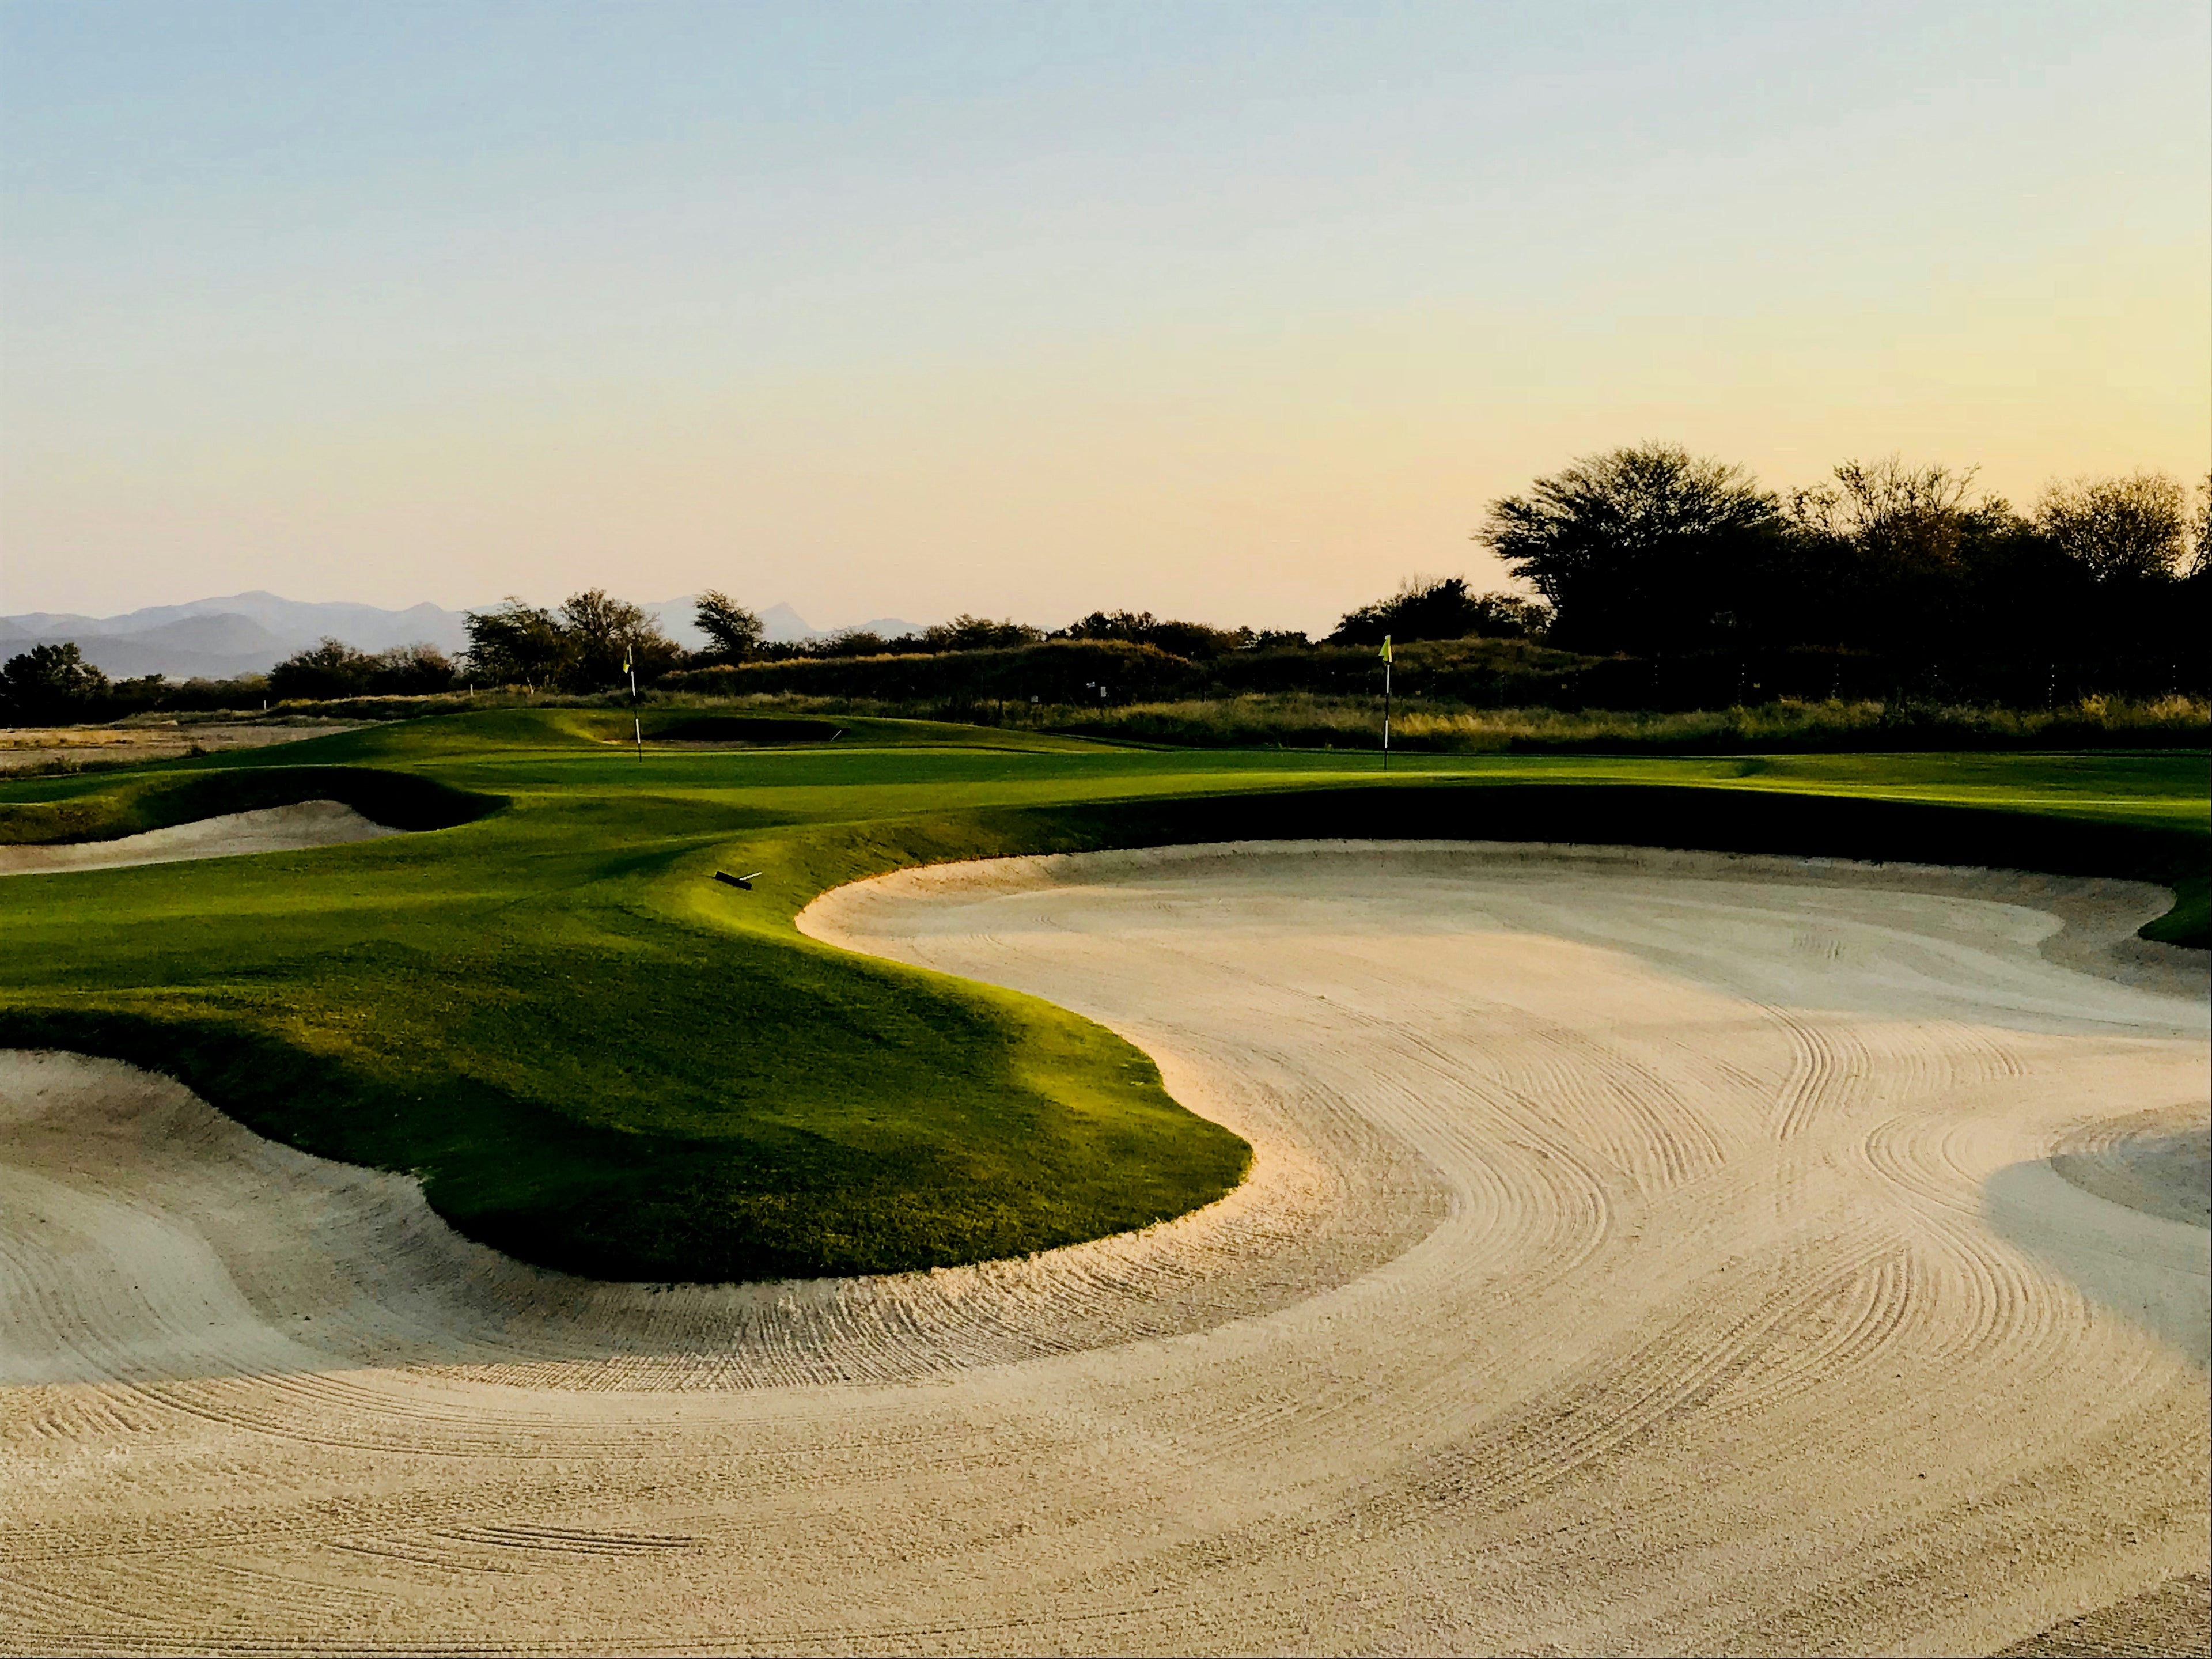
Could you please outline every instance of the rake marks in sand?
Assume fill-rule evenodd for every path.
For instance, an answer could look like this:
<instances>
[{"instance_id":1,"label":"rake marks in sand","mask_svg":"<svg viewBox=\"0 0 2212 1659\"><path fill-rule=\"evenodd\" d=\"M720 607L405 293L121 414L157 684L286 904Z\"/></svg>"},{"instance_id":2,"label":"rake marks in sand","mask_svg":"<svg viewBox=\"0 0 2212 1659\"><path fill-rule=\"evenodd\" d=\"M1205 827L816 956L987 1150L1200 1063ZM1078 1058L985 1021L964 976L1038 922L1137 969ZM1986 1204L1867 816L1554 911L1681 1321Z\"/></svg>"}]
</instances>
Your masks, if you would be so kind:
<instances>
[{"instance_id":1,"label":"rake marks in sand","mask_svg":"<svg viewBox=\"0 0 2212 1659\"><path fill-rule=\"evenodd\" d=\"M2043 901L1996 878L1886 891L1880 873L1683 855L1343 845L1161 851L915 872L830 896L805 925L859 947L1035 992L1109 1022L1155 1054L1174 1092L1253 1140L1253 1178L1221 1204L1146 1232L1020 1261L891 1279L727 1288L592 1285L519 1267L450 1235L403 1178L335 1168L256 1139L164 1082L94 1061L18 1058L0 1079L0 1269L8 1297L0 1376L0 1624L35 1648L632 1648L1757 1650L2164 1642L2196 1615L2163 1584L2205 1569L2204 1243L2170 1178L2204 1133L2204 1006L2056 966Z\"/></svg>"}]
</instances>

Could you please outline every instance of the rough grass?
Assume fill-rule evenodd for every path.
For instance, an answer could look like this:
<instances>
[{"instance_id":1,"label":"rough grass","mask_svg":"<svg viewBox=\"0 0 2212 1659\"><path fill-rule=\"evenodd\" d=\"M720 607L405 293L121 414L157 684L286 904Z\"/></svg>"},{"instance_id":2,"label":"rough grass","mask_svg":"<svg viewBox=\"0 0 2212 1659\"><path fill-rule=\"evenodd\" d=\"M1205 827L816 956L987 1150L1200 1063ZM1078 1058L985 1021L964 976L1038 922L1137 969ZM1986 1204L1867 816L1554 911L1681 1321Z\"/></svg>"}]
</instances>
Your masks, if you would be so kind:
<instances>
[{"instance_id":1,"label":"rough grass","mask_svg":"<svg viewBox=\"0 0 2212 1659\"><path fill-rule=\"evenodd\" d=\"M111 1054L173 1074L261 1131L327 1156L423 1175L430 1202L465 1231L532 1261L604 1276L659 1280L738 1279L941 1266L1072 1243L1188 1211L1234 1185L1248 1153L1237 1138L1182 1109L1140 1052L1092 1024L1027 997L830 951L795 933L794 913L830 885L916 863L1012 853L1261 836L1390 835L1580 840L1830 854L2138 875L2184 888L2166 936L2203 940L2207 792L2203 757L2155 755L1409 757L1385 787L1371 754L1127 750L1060 736L841 719L840 738L726 750L629 750L627 713L586 705L427 720L100 778L0 781L0 839L118 833L244 806L335 794L387 821L408 811L443 832L315 852L0 882L0 1042ZM750 894L713 883L715 867L769 872Z\"/></svg>"}]
</instances>

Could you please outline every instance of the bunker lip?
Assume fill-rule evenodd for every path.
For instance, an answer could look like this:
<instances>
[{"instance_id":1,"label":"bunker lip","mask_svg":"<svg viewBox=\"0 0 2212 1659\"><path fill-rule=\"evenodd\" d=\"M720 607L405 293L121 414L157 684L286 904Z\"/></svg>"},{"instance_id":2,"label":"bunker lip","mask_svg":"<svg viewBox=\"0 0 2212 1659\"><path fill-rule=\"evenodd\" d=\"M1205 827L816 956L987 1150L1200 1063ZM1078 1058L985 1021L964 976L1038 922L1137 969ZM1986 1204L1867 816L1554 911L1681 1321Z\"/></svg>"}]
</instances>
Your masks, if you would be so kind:
<instances>
[{"instance_id":1,"label":"bunker lip","mask_svg":"<svg viewBox=\"0 0 2212 1659\"><path fill-rule=\"evenodd\" d=\"M375 840L407 833L374 822L339 800L315 799L284 805L216 816L111 840L0 845L0 876L53 874L276 852L297 851Z\"/></svg>"},{"instance_id":2,"label":"bunker lip","mask_svg":"<svg viewBox=\"0 0 2212 1659\"><path fill-rule=\"evenodd\" d=\"M2143 939L2140 927L2166 913L2175 899L2172 889L2143 880L1995 867L1575 841L1406 836L1389 838L1239 838L1124 847L1074 854L1017 854L915 866L841 885L817 895L793 920L798 931L826 943L867 953L868 945L847 934L845 917L872 891L951 894L1035 883L1082 882L1100 875L1211 860L1338 856L1472 858L1501 866L1568 861L1597 871L1627 871L1995 900L2034 909L2051 919L2035 946L2044 958L2063 967L2162 994L2202 999L2212 989L2212 951Z\"/></svg>"}]
</instances>

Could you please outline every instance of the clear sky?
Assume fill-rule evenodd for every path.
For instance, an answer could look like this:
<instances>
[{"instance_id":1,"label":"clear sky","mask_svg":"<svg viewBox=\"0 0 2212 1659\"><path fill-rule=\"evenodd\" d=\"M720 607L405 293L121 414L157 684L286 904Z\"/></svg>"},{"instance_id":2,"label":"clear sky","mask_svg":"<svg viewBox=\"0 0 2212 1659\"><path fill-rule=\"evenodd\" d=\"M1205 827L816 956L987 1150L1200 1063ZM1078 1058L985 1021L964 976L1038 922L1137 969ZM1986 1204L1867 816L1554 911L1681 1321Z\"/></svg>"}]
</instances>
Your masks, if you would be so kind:
<instances>
[{"instance_id":1,"label":"clear sky","mask_svg":"<svg viewBox=\"0 0 2212 1659\"><path fill-rule=\"evenodd\" d=\"M1212 3L319 3L6 0L0 40L0 610L115 611L261 586L298 599L463 605L599 584L644 600L718 586L760 605L787 599L817 624L977 611L1054 625L1097 607L1312 628L1416 570L1498 574L1468 538L1486 500L1583 453L1654 436L1742 461L1773 484L1811 481L1847 456L1979 464L1990 488L2025 501L2052 475L2155 466L2194 481L2212 452L2212 32L2202 0L2088 4Z\"/></svg>"}]
</instances>

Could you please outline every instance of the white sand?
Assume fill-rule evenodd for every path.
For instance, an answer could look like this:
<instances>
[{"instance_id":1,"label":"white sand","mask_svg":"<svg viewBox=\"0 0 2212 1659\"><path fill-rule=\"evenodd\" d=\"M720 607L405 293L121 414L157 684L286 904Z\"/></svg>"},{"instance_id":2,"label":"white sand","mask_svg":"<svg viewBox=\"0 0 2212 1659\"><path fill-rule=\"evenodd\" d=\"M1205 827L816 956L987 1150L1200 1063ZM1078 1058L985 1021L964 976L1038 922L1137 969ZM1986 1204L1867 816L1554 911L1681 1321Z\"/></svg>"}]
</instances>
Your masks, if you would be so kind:
<instances>
[{"instance_id":1,"label":"white sand","mask_svg":"<svg viewBox=\"0 0 2212 1659\"><path fill-rule=\"evenodd\" d=\"M2207 1567L2207 1230L2172 1216L2159 1136L2187 1152L2209 1117L2205 1002L2076 972L2155 900L2141 890L1696 856L1340 847L1110 854L907 872L817 902L811 932L1039 994L1108 1021L1155 1054L1177 1096L1255 1140L1255 1177L1223 1204L1171 1224L1023 1262L891 1279L728 1289L594 1285L522 1269L452 1236L405 1179L341 1168L260 1141L172 1085L105 1061L15 1055L0 1080L0 1644L44 1650L317 1647L494 1650L1990 1650Z\"/></svg>"},{"instance_id":2,"label":"white sand","mask_svg":"<svg viewBox=\"0 0 2212 1659\"><path fill-rule=\"evenodd\" d=\"M0 876L58 873L280 851L294 851L371 840L404 833L374 823L343 803L325 799L215 817L114 840L21 846L0 845Z\"/></svg>"}]
</instances>

